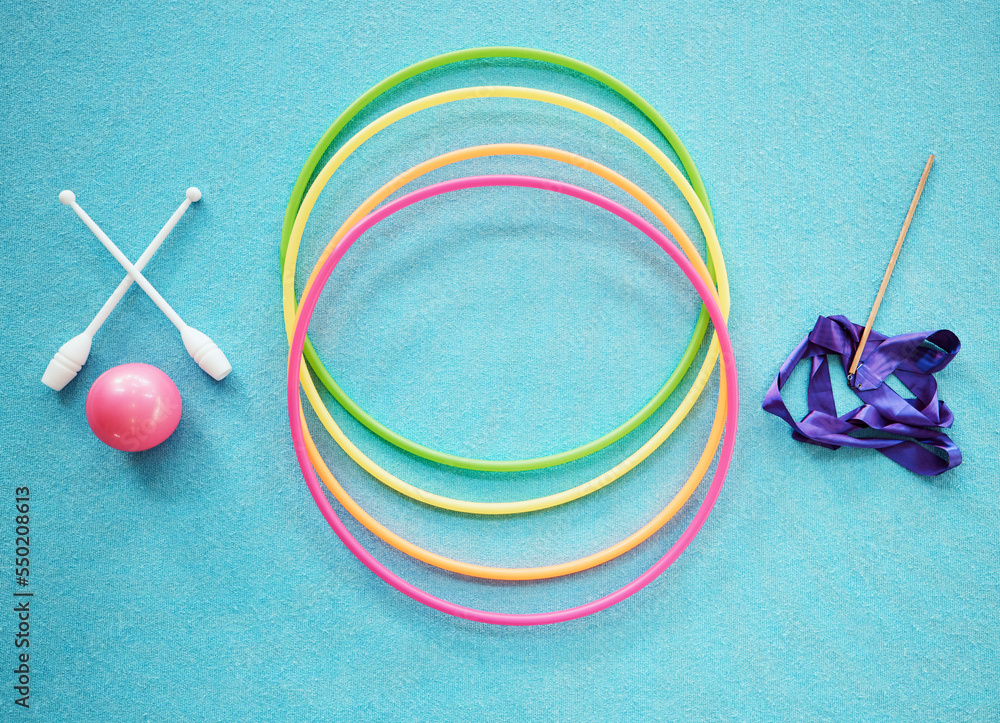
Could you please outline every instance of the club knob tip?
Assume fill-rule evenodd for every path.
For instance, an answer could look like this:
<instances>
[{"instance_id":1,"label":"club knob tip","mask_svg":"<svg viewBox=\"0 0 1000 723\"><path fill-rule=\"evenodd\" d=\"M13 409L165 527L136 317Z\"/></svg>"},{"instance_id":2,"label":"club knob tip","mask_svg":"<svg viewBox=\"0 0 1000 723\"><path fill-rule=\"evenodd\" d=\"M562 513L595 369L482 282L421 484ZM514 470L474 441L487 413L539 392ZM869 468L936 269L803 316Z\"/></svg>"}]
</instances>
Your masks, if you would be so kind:
<instances>
[{"instance_id":1,"label":"club knob tip","mask_svg":"<svg viewBox=\"0 0 1000 723\"><path fill-rule=\"evenodd\" d=\"M73 338L61 347L49 363L42 378L42 383L55 391L61 391L68 383L74 379L87 360L91 349L92 337L84 333Z\"/></svg>"},{"instance_id":2,"label":"club knob tip","mask_svg":"<svg viewBox=\"0 0 1000 723\"><path fill-rule=\"evenodd\" d=\"M207 335L187 325L182 331L182 338L189 354L204 371L217 381L221 381L232 371L232 367L225 355Z\"/></svg>"},{"instance_id":3,"label":"club knob tip","mask_svg":"<svg viewBox=\"0 0 1000 723\"><path fill-rule=\"evenodd\" d=\"M74 192L70 190L63 190L59 195L59 199L62 204L66 205L70 205L74 203L76 199Z\"/></svg>"}]
</instances>

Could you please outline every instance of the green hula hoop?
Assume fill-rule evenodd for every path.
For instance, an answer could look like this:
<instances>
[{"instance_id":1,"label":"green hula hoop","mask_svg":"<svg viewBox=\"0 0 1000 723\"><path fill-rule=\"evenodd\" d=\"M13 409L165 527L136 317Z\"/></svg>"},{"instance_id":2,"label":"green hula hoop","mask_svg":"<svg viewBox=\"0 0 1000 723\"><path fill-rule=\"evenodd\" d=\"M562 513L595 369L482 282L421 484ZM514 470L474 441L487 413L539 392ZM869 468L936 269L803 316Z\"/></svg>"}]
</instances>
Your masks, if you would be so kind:
<instances>
[{"instance_id":1,"label":"green hula hoop","mask_svg":"<svg viewBox=\"0 0 1000 723\"><path fill-rule=\"evenodd\" d=\"M713 223L714 219L704 184L692 158L676 133L665 120L648 102L619 80L592 66L564 55L534 49L513 47L482 47L446 53L421 61L395 73L374 86L348 106L324 133L309 155L293 187L283 221L280 249L280 269L284 271L288 243L297 213L320 160L350 121L381 95L412 77L439 67L464 61L492 58L527 59L568 68L599 82L623 97L653 124L675 152L693 188ZM709 325L709 314L703 304L690 340L678 364L659 391L630 419L597 439L576 448L545 456L519 460L485 460L462 457L432 449L408 439L386 427L358 406L336 382L325 367L307 336L303 356L322 384L344 409L376 435L407 452L440 464L470 470L508 472L533 470L564 464L595 453L621 439L649 418L669 397L683 379L697 355ZM710 253L707 259L707 266L714 282L716 273Z\"/></svg>"}]
</instances>

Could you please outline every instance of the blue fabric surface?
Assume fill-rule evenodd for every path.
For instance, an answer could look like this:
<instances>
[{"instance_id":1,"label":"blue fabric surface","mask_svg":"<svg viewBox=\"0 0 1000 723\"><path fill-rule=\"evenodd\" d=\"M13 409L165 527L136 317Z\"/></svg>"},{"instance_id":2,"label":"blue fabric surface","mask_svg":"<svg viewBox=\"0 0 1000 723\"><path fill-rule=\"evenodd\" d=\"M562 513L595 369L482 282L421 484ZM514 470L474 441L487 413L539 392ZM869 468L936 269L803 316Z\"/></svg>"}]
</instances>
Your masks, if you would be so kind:
<instances>
[{"instance_id":1,"label":"blue fabric surface","mask_svg":"<svg viewBox=\"0 0 1000 723\"><path fill-rule=\"evenodd\" d=\"M1000 709L1000 556L996 388L1000 179L997 149L1000 12L994 2L845 3L789 8L786 4L565 2L449 3L151 3L140 9L83 1L7 4L0 8L2 122L2 415L0 719L42 721L499 720L996 720ZM624 80L662 112L691 150L708 186L731 276L734 302L731 325L741 373L741 430L729 481L702 534L666 575L634 598L595 617L543 629L495 629L442 616L399 595L369 573L337 541L306 492L292 452L284 402L285 352L277 256L284 204L303 161L325 128L359 93L405 65L448 50L491 44L532 46L576 56ZM686 344L698 310L694 294L653 244L611 216L578 202L524 190L480 190L425 202L365 235L336 271L315 318L313 339L334 375L362 406L398 432L453 453L490 457L538 455L587 442L632 415L660 386ZM918 478L874 452L802 446L758 406L781 362L821 314L843 314L863 324L928 152L938 156L876 325L886 335L948 327L962 340L962 353L938 378L965 464L939 478ZM341 482L380 520L416 542L462 559L521 566L580 556L630 534L666 503L688 476L710 427L716 382L671 442L627 477L579 503L536 515L484 520L429 509L383 489L319 433L320 446ZM552 144L600 160L651 191L702 242L676 190L639 149L585 117L523 101L482 100L424 112L368 143L331 182L308 226L301 256L310 266L344 215L392 175L432 155L476 142L519 141ZM135 287L99 334L85 370L59 395L38 383L52 352L82 329L124 274L56 194L65 187L132 259L138 256L191 186L204 192L148 267L148 277L183 316L221 344L236 370L219 384L194 367L167 321ZM687 509L651 541L611 564L569 579L529 584L474 582L415 564L349 523L380 560L427 590L465 604L522 612L577 604L622 586L663 554L693 514ZM97 443L83 417L86 392L101 371L132 360L155 364L175 379L186 405L179 429L161 448L128 456ZM396 474L438 492L499 501L550 492L594 476L636 449L666 419L680 395L634 434L591 458L551 471L510 476L456 472L409 457L380 441L331 404L338 421L365 451ZM499 59L435 71L394 91L350 127L428 92L485 83L533 85L578 97L620 115L652 138L652 127L611 92L570 72ZM13 705L14 488L31 487L31 710ZM457 170L539 173L585 185L637 206L591 176L549 162L503 158L464 164ZM786 387L793 415L805 410L805 372Z\"/></svg>"}]
</instances>

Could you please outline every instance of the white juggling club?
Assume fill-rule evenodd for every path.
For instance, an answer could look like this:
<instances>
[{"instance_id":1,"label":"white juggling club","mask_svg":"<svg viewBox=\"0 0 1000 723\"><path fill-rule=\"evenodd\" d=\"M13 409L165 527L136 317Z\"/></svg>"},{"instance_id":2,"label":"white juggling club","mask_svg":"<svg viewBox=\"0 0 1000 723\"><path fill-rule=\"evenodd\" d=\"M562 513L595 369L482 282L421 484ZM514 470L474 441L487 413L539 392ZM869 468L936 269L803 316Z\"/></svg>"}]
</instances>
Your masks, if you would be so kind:
<instances>
[{"instance_id":1,"label":"white juggling club","mask_svg":"<svg viewBox=\"0 0 1000 723\"><path fill-rule=\"evenodd\" d=\"M114 309L134 282L131 276L127 275L102 307L83 333L76 336L63 345L50 362L42 378L44 384L57 391L63 389L77 374L88 359L93 338ZM192 187L187 190L185 199L145 250L134 266L141 271L158 249L191 204L200 200L201 194L199 189ZM63 191L60 195L60 199L65 205L75 200L75 195L70 191Z\"/></svg>"},{"instance_id":2,"label":"white juggling club","mask_svg":"<svg viewBox=\"0 0 1000 723\"><path fill-rule=\"evenodd\" d=\"M233 369L224 354L207 335L187 325L182 319L141 273L77 203L72 192L65 191L60 194L60 200L71 207L127 272L130 278L139 285L181 333L182 340L189 354L204 371L217 380L225 378Z\"/></svg>"}]
</instances>

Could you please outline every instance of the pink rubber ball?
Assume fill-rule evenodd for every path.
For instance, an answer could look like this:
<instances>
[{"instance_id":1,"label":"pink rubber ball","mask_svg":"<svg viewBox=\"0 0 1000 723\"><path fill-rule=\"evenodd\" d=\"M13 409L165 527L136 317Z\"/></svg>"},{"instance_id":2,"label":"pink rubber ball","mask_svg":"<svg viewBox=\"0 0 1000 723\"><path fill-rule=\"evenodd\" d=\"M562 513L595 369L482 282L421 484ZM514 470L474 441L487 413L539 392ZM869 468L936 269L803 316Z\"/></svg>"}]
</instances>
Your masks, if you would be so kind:
<instances>
[{"instance_id":1,"label":"pink rubber ball","mask_svg":"<svg viewBox=\"0 0 1000 723\"><path fill-rule=\"evenodd\" d=\"M176 385L163 371L151 365L140 363L129 363L112 368L100 375L90 388L86 402L86 415L89 426L98 439L113 448L124 451L143 451L159 445L171 435L178 425L182 410L182 401Z\"/></svg>"}]
</instances>

